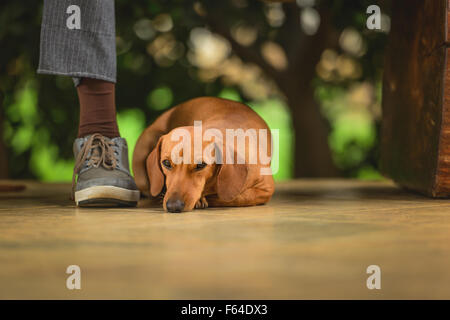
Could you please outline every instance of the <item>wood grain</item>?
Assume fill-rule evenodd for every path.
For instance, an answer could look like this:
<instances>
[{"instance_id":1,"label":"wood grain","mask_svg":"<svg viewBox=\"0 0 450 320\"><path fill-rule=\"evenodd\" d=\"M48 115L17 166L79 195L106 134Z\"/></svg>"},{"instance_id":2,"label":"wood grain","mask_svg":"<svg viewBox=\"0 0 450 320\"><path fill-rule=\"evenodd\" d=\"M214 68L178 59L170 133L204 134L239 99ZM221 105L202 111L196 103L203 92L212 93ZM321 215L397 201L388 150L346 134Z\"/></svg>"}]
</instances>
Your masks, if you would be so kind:
<instances>
[{"instance_id":1,"label":"wood grain","mask_svg":"<svg viewBox=\"0 0 450 320\"><path fill-rule=\"evenodd\" d=\"M435 183L432 193L433 196L442 197L446 197L450 195L450 49L446 48L444 87L444 92L442 112L441 128L439 144L439 150L436 174ZM446 40L447 42L445 46L449 46L448 42L450 37L449 27L450 15L450 1L447 2L447 19L446 21L447 25Z\"/></svg>"},{"instance_id":2,"label":"wood grain","mask_svg":"<svg viewBox=\"0 0 450 320\"><path fill-rule=\"evenodd\" d=\"M380 166L383 173L404 187L418 191L431 196L450 196L448 187L450 170L448 166L449 139L447 135L448 101L444 101L443 92L448 92L450 84L446 76L447 52L445 45L447 37L447 0L426 1L420 0L393 0L391 31L385 59L383 87L383 111Z\"/></svg>"}]
</instances>

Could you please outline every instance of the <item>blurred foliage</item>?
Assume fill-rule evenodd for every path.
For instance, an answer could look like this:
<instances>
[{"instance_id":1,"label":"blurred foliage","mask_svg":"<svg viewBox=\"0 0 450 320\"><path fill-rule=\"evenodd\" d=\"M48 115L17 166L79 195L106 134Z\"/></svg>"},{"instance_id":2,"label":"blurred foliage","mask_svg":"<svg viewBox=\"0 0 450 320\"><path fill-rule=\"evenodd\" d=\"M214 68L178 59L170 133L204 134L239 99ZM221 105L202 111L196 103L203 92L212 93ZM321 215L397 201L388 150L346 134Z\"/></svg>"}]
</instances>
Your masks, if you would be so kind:
<instances>
[{"instance_id":1,"label":"blurred foliage","mask_svg":"<svg viewBox=\"0 0 450 320\"><path fill-rule=\"evenodd\" d=\"M118 67L117 98L118 122L121 133L128 141L130 148L130 159L136 140L145 127L169 107L197 96L219 96L247 103L266 120L271 128L280 129L280 146L279 171L275 179L289 179L292 175L294 162L293 155L294 130L288 106L273 81L252 64L246 64L237 58L226 41L211 34L201 17L205 9L215 5L211 2L178 0L168 1L141 0L135 1L116 0L116 16ZM8 147L9 174L11 178L38 179L45 181L67 181L71 179L73 165L72 144L77 132L78 118L78 102L71 78L37 75L42 1L4 1L0 5L0 89L5 95L3 115L4 132L0 133ZM367 179L379 178L377 167L381 90L382 55L386 34L365 29L366 9L373 1L323 1L324 5L330 8L335 29L341 34L340 47L324 53L317 69L318 75L314 81L317 97L331 129L329 140L335 162L345 176ZM254 33L272 44L266 47L268 60L283 67L283 46L273 45L285 41L278 31L283 23L280 6L259 1L231 0L216 2L225 26L233 26L233 34L245 46L255 40ZM302 13L312 13L313 8L302 7ZM350 38L346 44L343 39L344 30Z\"/></svg>"}]
</instances>

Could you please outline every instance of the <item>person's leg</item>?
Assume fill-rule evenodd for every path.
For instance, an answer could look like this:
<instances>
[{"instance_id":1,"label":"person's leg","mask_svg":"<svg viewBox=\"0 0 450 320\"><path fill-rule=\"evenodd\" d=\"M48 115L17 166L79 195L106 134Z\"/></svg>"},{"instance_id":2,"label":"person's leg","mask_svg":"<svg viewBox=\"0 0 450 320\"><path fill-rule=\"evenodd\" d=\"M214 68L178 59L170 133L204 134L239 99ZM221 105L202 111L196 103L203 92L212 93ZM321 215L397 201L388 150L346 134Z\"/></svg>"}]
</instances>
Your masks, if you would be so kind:
<instances>
[{"instance_id":1,"label":"person's leg","mask_svg":"<svg viewBox=\"0 0 450 320\"><path fill-rule=\"evenodd\" d=\"M77 88L80 106L80 119L78 131L78 139L95 133L99 133L107 137L112 138L120 136L116 120L115 93L115 84L106 81L88 78L83 78Z\"/></svg>"},{"instance_id":2,"label":"person's leg","mask_svg":"<svg viewBox=\"0 0 450 320\"><path fill-rule=\"evenodd\" d=\"M79 84L79 78L93 78L115 83L116 79L115 19L114 6L114 0L44 0L44 6L41 29L40 56L38 73L70 76L75 78L75 84Z\"/></svg>"},{"instance_id":3,"label":"person's leg","mask_svg":"<svg viewBox=\"0 0 450 320\"><path fill-rule=\"evenodd\" d=\"M44 6L41 35L41 48L38 73L69 76L73 77L77 89L80 105L80 117L78 137L73 146L76 162L74 172L74 198L77 205L97 205L112 204L135 205L139 197L139 192L129 172L127 141L120 137L116 121L115 94L116 68L114 0L44 0ZM75 187L75 175L79 176Z\"/></svg>"}]
</instances>

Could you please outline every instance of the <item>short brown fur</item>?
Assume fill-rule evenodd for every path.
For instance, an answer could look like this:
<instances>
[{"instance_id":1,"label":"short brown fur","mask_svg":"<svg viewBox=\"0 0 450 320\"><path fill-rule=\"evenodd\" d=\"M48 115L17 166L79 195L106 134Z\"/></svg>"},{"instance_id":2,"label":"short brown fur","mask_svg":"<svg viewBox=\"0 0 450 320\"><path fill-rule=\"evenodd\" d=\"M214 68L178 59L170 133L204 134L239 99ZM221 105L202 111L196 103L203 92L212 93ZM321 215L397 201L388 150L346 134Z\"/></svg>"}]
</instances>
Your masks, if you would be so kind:
<instances>
[{"instance_id":1,"label":"short brown fur","mask_svg":"<svg viewBox=\"0 0 450 320\"><path fill-rule=\"evenodd\" d=\"M271 164L263 164L259 161L255 164L248 164L249 151L248 144L245 149L245 155L235 155L246 159L244 164L208 164L203 170L196 170L196 165L192 160L190 164L181 163L168 169L162 165L162 161L170 159L171 151L180 142L170 139L176 128L182 128L188 131L193 135L194 129L194 121L202 121L203 132L209 128L215 128L221 131L225 137L225 129L266 129L268 133L268 151L271 147L270 130L265 122L249 107L240 103L224 99L208 97L203 97L190 100L172 108L163 114L140 135L134 152L132 165L137 186L143 194L157 196L166 188L162 207L167 211L167 200L172 199L178 199L184 202L184 211L189 211L194 208L205 208L209 206L249 206L263 204L269 201L274 191L274 183L272 175L261 175L260 168L269 167ZM219 140L214 143L224 143ZM206 144L202 145L204 151Z\"/></svg>"}]
</instances>

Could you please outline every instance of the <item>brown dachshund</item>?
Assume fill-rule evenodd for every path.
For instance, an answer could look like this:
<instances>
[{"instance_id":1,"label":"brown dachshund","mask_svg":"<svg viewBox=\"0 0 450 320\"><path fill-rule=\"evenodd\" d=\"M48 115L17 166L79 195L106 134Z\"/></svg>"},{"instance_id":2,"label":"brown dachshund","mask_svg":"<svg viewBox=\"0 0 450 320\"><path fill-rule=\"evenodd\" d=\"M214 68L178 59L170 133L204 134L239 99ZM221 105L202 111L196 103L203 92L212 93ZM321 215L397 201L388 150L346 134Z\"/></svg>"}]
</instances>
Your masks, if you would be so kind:
<instances>
[{"instance_id":1,"label":"brown dachshund","mask_svg":"<svg viewBox=\"0 0 450 320\"><path fill-rule=\"evenodd\" d=\"M266 122L249 107L240 103L224 99L208 97L193 99L172 108L164 113L142 133L138 140L134 151L132 164L137 186L143 194L155 197L164 193L163 204L164 210L171 212L189 211L194 208L205 208L209 206L249 206L263 204L269 201L274 191L274 183L270 168L271 144L271 134ZM239 145L239 135L227 137L229 131L238 132L252 133L243 137L244 145ZM261 150L261 142L267 142L266 150ZM268 159L262 162L260 151ZM255 134L259 132L258 139L251 139ZM206 137L207 132L213 133L208 140ZM255 162L255 152L260 155ZM200 130L200 140L191 137L199 137L198 130Z\"/></svg>"}]
</instances>

